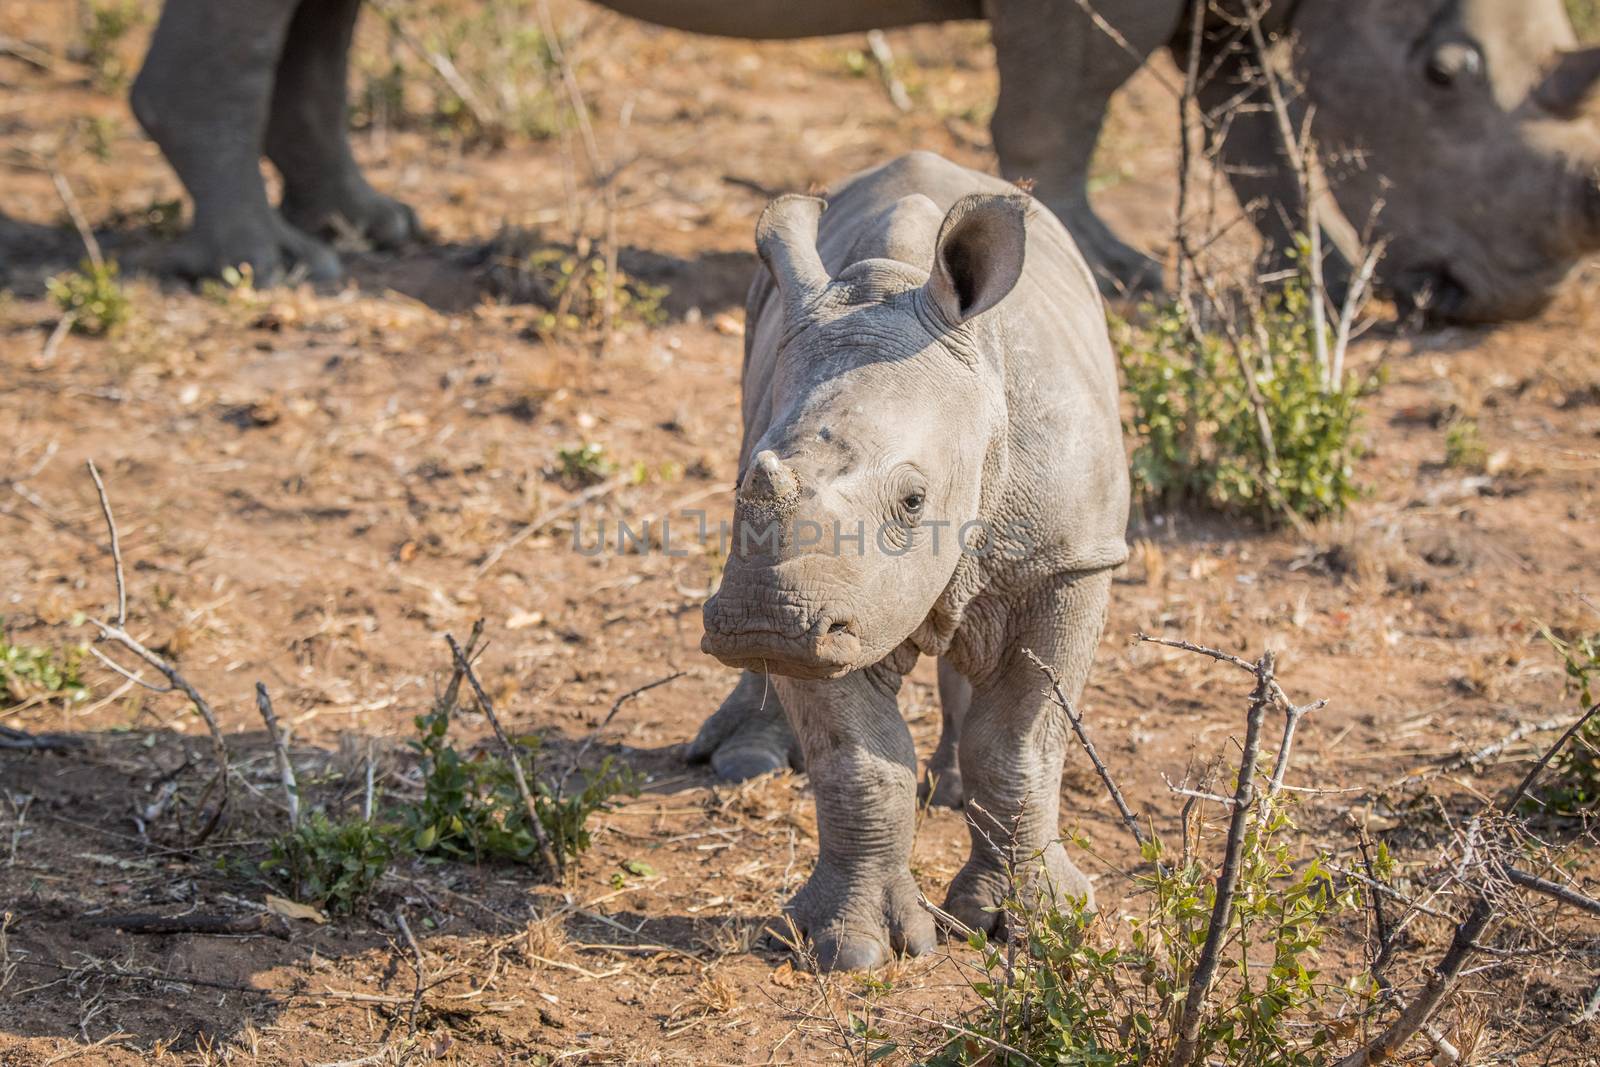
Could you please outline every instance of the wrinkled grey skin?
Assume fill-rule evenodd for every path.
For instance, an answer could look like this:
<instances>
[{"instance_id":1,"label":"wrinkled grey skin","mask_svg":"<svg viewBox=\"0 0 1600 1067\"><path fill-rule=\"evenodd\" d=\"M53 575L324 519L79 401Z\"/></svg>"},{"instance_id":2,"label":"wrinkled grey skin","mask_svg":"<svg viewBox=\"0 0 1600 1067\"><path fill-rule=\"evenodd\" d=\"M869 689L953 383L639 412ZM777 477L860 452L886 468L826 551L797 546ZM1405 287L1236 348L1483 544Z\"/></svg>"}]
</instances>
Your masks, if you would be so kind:
<instances>
[{"instance_id":1,"label":"wrinkled grey skin","mask_svg":"<svg viewBox=\"0 0 1600 1067\"><path fill-rule=\"evenodd\" d=\"M814 873L788 907L824 967L864 967L931 947L935 933L908 869L917 801L915 751L895 699L902 680L920 655L937 656L951 733L941 755L966 803L973 851L950 887L944 907L971 927L992 931L1007 883L1006 854L1035 891L1090 898L1093 890L1058 844L1059 786L1068 726L1024 650L1056 668L1069 695L1080 694L1101 634L1113 567L1126 558L1128 484L1117 405L1116 375L1098 292L1088 267L1057 218L1011 185L922 152L845 181L827 201L789 195L767 207L756 240L766 268L749 293L743 387L744 436L730 552L719 589L705 606L703 650L746 672L716 720L734 724L715 752L723 770L742 771L747 752L788 752L785 712L816 793L820 854Z\"/></svg>"},{"instance_id":2,"label":"wrinkled grey skin","mask_svg":"<svg viewBox=\"0 0 1600 1067\"><path fill-rule=\"evenodd\" d=\"M1316 139L1347 161L1331 174L1334 196L1347 219L1362 227L1382 201L1375 233L1391 242L1379 277L1400 300L1453 320L1491 320L1529 315L1544 304L1581 255L1600 247L1600 133L1580 113L1600 67L1600 49L1578 50L1561 0L1271 0L1266 21L1272 31L1291 31L1290 70L1306 90L1295 110L1312 104ZM179 174L195 202L194 226L171 256L178 272L196 276L247 261L264 280L295 264L317 279L337 276L339 260L321 239L334 231L355 232L381 248L403 243L418 232L410 209L371 190L352 158L345 128L347 51L360 0L168 0L132 96L136 114ZM989 17L1001 80L992 133L1004 176L1035 180L1034 194L1063 219L1107 291L1147 292L1160 284L1158 264L1121 241L1094 212L1088 197L1089 166L1111 96L1153 52L1168 47L1184 65L1190 35L1189 0L1097 0L1091 5L1123 40L1116 44L1075 0L600 0L619 12L681 29L749 38L795 38L933 21ZM1274 248L1292 248L1283 219L1297 216L1295 187L1269 114L1245 109L1227 124L1222 154L1236 189ZM1237 101L1243 79L1240 55L1223 47L1231 33L1219 22L1206 36L1200 104L1213 112ZM257 162L263 153L282 171L286 193L280 210L270 206Z\"/></svg>"}]
</instances>

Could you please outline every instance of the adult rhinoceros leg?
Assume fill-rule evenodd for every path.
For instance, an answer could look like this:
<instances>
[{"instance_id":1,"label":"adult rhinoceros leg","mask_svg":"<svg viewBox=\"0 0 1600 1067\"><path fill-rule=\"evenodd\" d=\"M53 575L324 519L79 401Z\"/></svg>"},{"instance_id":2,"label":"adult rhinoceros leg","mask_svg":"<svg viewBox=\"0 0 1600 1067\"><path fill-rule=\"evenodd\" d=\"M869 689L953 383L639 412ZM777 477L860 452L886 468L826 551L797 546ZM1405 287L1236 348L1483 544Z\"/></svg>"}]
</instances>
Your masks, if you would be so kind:
<instances>
[{"instance_id":1,"label":"adult rhinoceros leg","mask_svg":"<svg viewBox=\"0 0 1600 1067\"><path fill-rule=\"evenodd\" d=\"M1007 897L1013 865L1022 891L1093 900L1093 887L1062 850L1058 825L1060 780L1069 727L1064 713L1046 696L1039 672L1023 652L1029 649L1055 668L1070 700L1080 695L1102 632L1110 585L1110 571L1065 578L1013 608L1000 666L975 680L972 706L962 727L960 758L972 850L965 865L952 882L944 908L972 928L992 932L1001 920L995 909Z\"/></svg>"},{"instance_id":2,"label":"adult rhinoceros leg","mask_svg":"<svg viewBox=\"0 0 1600 1067\"><path fill-rule=\"evenodd\" d=\"M702 726L685 753L690 762L709 762L718 776L731 781L742 781L768 772L802 766L800 750L770 676L744 671L734 689Z\"/></svg>"},{"instance_id":3,"label":"adult rhinoceros leg","mask_svg":"<svg viewBox=\"0 0 1600 1067\"><path fill-rule=\"evenodd\" d=\"M395 247L418 235L417 217L409 207L374 191L362 174L352 154L347 131L347 83L348 55L361 0L301 0L291 23L278 67L265 143L266 153L284 179L283 216L294 225L312 234L331 235L342 231L358 233L380 247Z\"/></svg>"},{"instance_id":4,"label":"adult rhinoceros leg","mask_svg":"<svg viewBox=\"0 0 1600 1067\"><path fill-rule=\"evenodd\" d=\"M934 946L935 932L931 917L918 903L918 889L908 869L915 828L915 750L895 699L902 676L884 663L834 679L818 681L773 678L801 741L816 800L820 854L812 875L785 910L808 939L821 969L850 969L876 966L895 952L918 954Z\"/></svg>"},{"instance_id":5,"label":"adult rhinoceros leg","mask_svg":"<svg viewBox=\"0 0 1600 1067\"><path fill-rule=\"evenodd\" d=\"M249 263L258 280L270 280L295 264L317 279L338 276L338 261L331 249L286 223L269 204L260 168L263 140L276 69L296 0L167 0L147 56L132 91L132 106L142 126L160 147L195 202L191 231L170 250L165 267L190 277L214 275L227 267Z\"/></svg>"},{"instance_id":6,"label":"adult rhinoceros leg","mask_svg":"<svg viewBox=\"0 0 1600 1067\"><path fill-rule=\"evenodd\" d=\"M1141 66L1145 58L1170 40L1184 6L1174 0L1108 0L1085 6L1073 0L993 0L991 19L1001 86L991 127L1002 171L1009 178L1034 180L1033 194L1050 207L1067 227L1108 295L1140 295L1160 289L1160 264L1120 240L1093 210L1089 198L1090 164L1112 94ZM1095 23L1086 7L1094 9L1123 40L1121 44Z\"/></svg>"},{"instance_id":7,"label":"adult rhinoceros leg","mask_svg":"<svg viewBox=\"0 0 1600 1067\"><path fill-rule=\"evenodd\" d=\"M939 743L928 764L923 782L919 787L919 802L950 808L960 808L963 804L962 780L958 756L961 727L971 702L973 689L970 682L942 657L938 664L938 687L942 718L942 730Z\"/></svg>"},{"instance_id":8,"label":"adult rhinoceros leg","mask_svg":"<svg viewBox=\"0 0 1600 1067\"><path fill-rule=\"evenodd\" d=\"M1307 231L1298 179L1285 153L1279 122L1266 89L1258 84L1253 92L1248 90L1259 77L1241 55L1234 55L1217 64L1208 57L1206 67L1216 72L1196 89L1196 100L1203 111L1219 114L1229 109L1219 161L1240 204L1245 205L1264 241L1263 271L1274 273L1294 269L1299 238ZM1335 300L1342 301L1350 277L1348 264L1330 239L1323 243L1328 255L1324 263L1324 282ZM1299 131L1301 116L1290 116L1292 127Z\"/></svg>"}]
</instances>

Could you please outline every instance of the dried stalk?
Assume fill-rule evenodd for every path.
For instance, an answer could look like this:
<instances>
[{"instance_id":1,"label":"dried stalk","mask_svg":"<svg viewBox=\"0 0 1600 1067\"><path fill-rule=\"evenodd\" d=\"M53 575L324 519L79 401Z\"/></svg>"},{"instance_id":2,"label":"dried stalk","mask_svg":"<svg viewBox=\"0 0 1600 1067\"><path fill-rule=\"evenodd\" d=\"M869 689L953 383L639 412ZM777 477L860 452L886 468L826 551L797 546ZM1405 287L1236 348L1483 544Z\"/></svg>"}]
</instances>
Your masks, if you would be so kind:
<instances>
[{"instance_id":1,"label":"dried stalk","mask_svg":"<svg viewBox=\"0 0 1600 1067\"><path fill-rule=\"evenodd\" d=\"M1255 793L1254 779L1262 725L1267 708L1274 702L1273 674L1275 655L1267 650L1255 666L1257 683L1251 695L1235 793L1225 848L1223 865L1217 881L1214 904L1204 945L1189 984L1177 1030L1178 1038L1168 1062L1170 1067L1188 1067L1195 1060L1204 1006L1214 980L1232 915L1233 898L1237 887L1248 820Z\"/></svg>"},{"instance_id":2,"label":"dried stalk","mask_svg":"<svg viewBox=\"0 0 1600 1067\"><path fill-rule=\"evenodd\" d=\"M98 632L96 642L108 642L119 645L166 678L167 685L154 685L95 648L89 649L102 664L128 680L156 693L181 692L187 697L208 728L218 766L217 775L202 794L202 803L214 788L219 791L216 806L197 831L191 844L198 844L207 839L219 823L228 801L229 758L225 741L214 711L197 689L167 660L142 644L125 630L127 598L119 535L107 493L96 465L90 460L85 464L97 490L101 511L108 529L116 582L117 612L115 622L111 623L92 617L87 620Z\"/></svg>"},{"instance_id":3,"label":"dried stalk","mask_svg":"<svg viewBox=\"0 0 1600 1067\"><path fill-rule=\"evenodd\" d=\"M255 687L257 707L265 723L269 739L273 747L275 759L285 793L289 824L291 832L299 829L301 813L297 780L287 746L287 738L278 721L266 685L258 681Z\"/></svg>"},{"instance_id":4,"label":"dried stalk","mask_svg":"<svg viewBox=\"0 0 1600 1067\"><path fill-rule=\"evenodd\" d=\"M511 769L517 789L524 805L530 828L547 869L558 879L563 873L563 867L539 816L535 800L524 773L519 752L502 727L490 698L481 685L468 658L452 634L446 636L457 670L469 683L503 750ZM481 623L474 626L476 631L481 628Z\"/></svg>"}]
</instances>

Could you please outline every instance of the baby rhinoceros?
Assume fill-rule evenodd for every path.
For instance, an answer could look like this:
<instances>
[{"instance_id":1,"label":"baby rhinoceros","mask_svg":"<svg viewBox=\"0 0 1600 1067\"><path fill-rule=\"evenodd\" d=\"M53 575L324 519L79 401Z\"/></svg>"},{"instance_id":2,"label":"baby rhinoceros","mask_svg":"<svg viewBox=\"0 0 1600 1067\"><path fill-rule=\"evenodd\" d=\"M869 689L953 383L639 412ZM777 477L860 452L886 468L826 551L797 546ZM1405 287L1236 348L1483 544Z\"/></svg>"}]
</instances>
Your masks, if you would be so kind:
<instances>
[{"instance_id":1,"label":"baby rhinoceros","mask_svg":"<svg viewBox=\"0 0 1600 1067\"><path fill-rule=\"evenodd\" d=\"M729 737L746 748L798 743L815 791L820 849L817 868L787 908L825 968L859 968L932 947L936 931L909 870L917 797L915 751L895 697L921 654L939 657L946 735L938 757L964 797L973 848L944 905L969 927L993 931L1007 887L1008 851L1032 891L1088 899L1092 889L1058 841L1059 784L1069 726L1028 652L1055 668L1070 698L1080 694L1102 631L1112 568L1125 560L1128 489L1113 361L1097 286L1066 230L1048 210L1013 186L926 153L914 153L847 180L828 200L786 195L765 209L755 235L765 270L748 295L740 480L722 585L705 606L703 649L746 674L697 743L703 749ZM770 719L780 705L789 723Z\"/></svg>"}]
</instances>

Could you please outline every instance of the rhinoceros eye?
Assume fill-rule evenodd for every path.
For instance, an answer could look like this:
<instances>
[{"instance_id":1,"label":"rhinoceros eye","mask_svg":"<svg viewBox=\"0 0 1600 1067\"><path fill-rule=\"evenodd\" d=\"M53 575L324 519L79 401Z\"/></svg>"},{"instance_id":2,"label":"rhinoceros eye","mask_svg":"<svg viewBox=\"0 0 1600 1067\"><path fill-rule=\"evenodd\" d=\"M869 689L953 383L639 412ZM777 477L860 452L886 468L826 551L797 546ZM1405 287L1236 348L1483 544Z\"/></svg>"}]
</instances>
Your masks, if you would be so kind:
<instances>
[{"instance_id":1,"label":"rhinoceros eye","mask_svg":"<svg viewBox=\"0 0 1600 1067\"><path fill-rule=\"evenodd\" d=\"M1473 80L1482 76L1484 66L1482 52L1472 43L1460 41L1453 41L1439 45L1430 55L1425 68L1425 75L1430 82L1440 87L1451 88L1466 80Z\"/></svg>"},{"instance_id":2,"label":"rhinoceros eye","mask_svg":"<svg viewBox=\"0 0 1600 1067\"><path fill-rule=\"evenodd\" d=\"M907 513L914 516L920 514L925 501L924 495L920 492L914 491L905 496L902 500L902 505Z\"/></svg>"}]
</instances>

